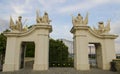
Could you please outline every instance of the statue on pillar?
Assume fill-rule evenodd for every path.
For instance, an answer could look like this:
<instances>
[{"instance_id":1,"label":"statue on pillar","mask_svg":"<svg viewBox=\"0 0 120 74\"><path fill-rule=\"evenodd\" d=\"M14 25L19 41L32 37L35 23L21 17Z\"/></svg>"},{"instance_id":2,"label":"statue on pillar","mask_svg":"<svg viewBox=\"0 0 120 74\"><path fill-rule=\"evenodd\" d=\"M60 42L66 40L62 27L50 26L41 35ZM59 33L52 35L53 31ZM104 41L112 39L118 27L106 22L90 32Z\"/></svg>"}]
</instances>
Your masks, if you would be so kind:
<instances>
[{"instance_id":1,"label":"statue on pillar","mask_svg":"<svg viewBox=\"0 0 120 74\"><path fill-rule=\"evenodd\" d=\"M36 14L36 22L38 23L42 23L42 18L39 14L39 11L37 9Z\"/></svg>"},{"instance_id":2,"label":"statue on pillar","mask_svg":"<svg viewBox=\"0 0 120 74\"><path fill-rule=\"evenodd\" d=\"M98 27L98 29L94 27L94 32L96 32L98 34L108 34L110 30L110 21L109 19L106 26L105 27L104 22L99 22Z\"/></svg>"},{"instance_id":3,"label":"statue on pillar","mask_svg":"<svg viewBox=\"0 0 120 74\"><path fill-rule=\"evenodd\" d=\"M86 17L83 21L83 18L79 12L77 17L72 16L72 20L73 26L86 26L88 23L88 14L87 12Z\"/></svg>"},{"instance_id":4,"label":"statue on pillar","mask_svg":"<svg viewBox=\"0 0 120 74\"><path fill-rule=\"evenodd\" d=\"M28 29L23 28L22 24L22 20L21 22L22 18L21 16L19 16L17 21L16 19L16 24L14 24L14 22L11 16L10 17L10 29L13 31L17 31L22 32L23 30L26 31Z\"/></svg>"},{"instance_id":5,"label":"statue on pillar","mask_svg":"<svg viewBox=\"0 0 120 74\"><path fill-rule=\"evenodd\" d=\"M17 30L22 31L22 21L21 23L22 17L20 16L19 16L17 21L16 19L16 26Z\"/></svg>"},{"instance_id":6,"label":"statue on pillar","mask_svg":"<svg viewBox=\"0 0 120 74\"><path fill-rule=\"evenodd\" d=\"M108 34L111 29L110 28L110 20L108 20L107 25L105 27L105 33L107 33Z\"/></svg>"},{"instance_id":7,"label":"statue on pillar","mask_svg":"<svg viewBox=\"0 0 120 74\"><path fill-rule=\"evenodd\" d=\"M51 20L49 20L49 17L47 12L44 12L44 13L43 17L39 16L39 11L36 11L36 16L37 14L36 21L38 23L45 23L50 24Z\"/></svg>"}]
</instances>

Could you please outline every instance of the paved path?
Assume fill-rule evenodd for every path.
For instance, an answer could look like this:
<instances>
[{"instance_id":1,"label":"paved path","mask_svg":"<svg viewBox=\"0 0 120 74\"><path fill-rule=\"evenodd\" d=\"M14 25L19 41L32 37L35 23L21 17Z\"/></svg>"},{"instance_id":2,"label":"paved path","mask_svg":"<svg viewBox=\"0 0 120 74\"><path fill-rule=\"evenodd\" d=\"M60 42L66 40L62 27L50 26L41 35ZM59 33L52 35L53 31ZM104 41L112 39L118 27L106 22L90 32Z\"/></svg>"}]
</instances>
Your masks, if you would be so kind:
<instances>
[{"instance_id":1,"label":"paved path","mask_svg":"<svg viewBox=\"0 0 120 74\"><path fill-rule=\"evenodd\" d=\"M105 70L96 69L92 69L89 71L78 71L73 68L50 68L49 70L45 71L34 71L29 69L25 69L13 72L0 72L0 74L120 74L120 72L104 71Z\"/></svg>"}]
</instances>

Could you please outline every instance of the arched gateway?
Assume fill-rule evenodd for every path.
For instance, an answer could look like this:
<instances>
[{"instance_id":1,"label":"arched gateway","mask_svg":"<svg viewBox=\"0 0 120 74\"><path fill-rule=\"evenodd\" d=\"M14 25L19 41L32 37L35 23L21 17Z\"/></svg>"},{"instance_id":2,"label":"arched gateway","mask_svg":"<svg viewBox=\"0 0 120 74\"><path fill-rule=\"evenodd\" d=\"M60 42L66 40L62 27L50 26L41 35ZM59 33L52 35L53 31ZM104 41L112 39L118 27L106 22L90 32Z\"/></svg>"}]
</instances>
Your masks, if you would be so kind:
<instances>
[{"instance_id":1,"label":"arched gateway","mask_svg":"<svg viewBox=\"0 0 120 74\"><path fill-rule=\"evenodd\" d=\"M5 36L7 36L7 45L6 49L5 62L3 66L3 71L12 71L19 70L21 66L21 56L22 48L24 48L24 47L23 43L28 42L33 42L35 45L35 56L33 70L48 70L48 61L49 47L49 33L52 32L52 26L50 25L50 21L46 12L45 13L43 17L40 17L37 11L37 20L36 18L37 24L33 25L28 31L27 28L22 28L22 26L21 17L18 18L18 21L16 21L16 26L14 23L11 17L10 20L10 24L11 32L4 33ZM104 70L108 70L110 67L110 61L111 63L112 59L115 59L114 40L117 36L118 37L117 35L113 35L109 34L110 29L110 25L108 21L108 24L105 28L102 22L100 22L99 27L97 30L96 27L93 31L88 25L87 27L88 19L88 14L85 19L84 21L82 17L79 13L78 16L75 18L74 16L72 20L73 26L72 30L71 28L71 33L73 33L74 37L73 36L74 44L74 67L78 70L89 70L88 53L88 44L95 44L97 56L97 59L98 67ZM23 47L20 46L23 45Z\"/></svg>"},{"instance_id":2,"label":"arched gateway","mask_svg":"<svg viewBox=\"0 0 120 74\"><path fill-rule=\"evenodd\" d=\"M93 31L88 25L87 27L88 21L88 14L87 14L85 19L83 21L83 18L79 13L77 17L73 17L72 21L73 25L72 30L71 28L71 33L73 33L74 49L74 67L78 70L89 70L90 68L88 60L88 44L94 44L96 49L96 52L97 56L96 54L97 67L102 69L105 70L109 70L110 68L110 62L114 59L116 58L115 53L114 39L115 39L119 36L115 35L109 34L110 28L110 22L109 20L107 24L105 27L103 22L99 22L98 28L94 28Z\"/></svg>"},{"instance_id":3,"label":"arched gateway","mask_svg":"<svg viewBox=\"0 0 120 74\"><path fill-rule=\"evenodd\" d=\"M22 61L21 56L22 48L23 48L25 47L21 47L22 43L27 42L34 42L35 46L35 55L33 69L36 70L48 70L48 65L49 57L48 59L49 45L49 33L52 32L52 26L48 23L50 23L50 21L48 17L48 13L47 15L46 11L43 17L39 17L37 13L37 20L36 18L37 24L33 25L28 31L27 28L21 28L22 24L20 19L22 18L20 17L19 17L17 22L16 25L14 23L11 17L10 20L10 28L13 30L10 32L4 33L5 36L7 36L7 45L6 49L5 62L3 67L3 71L12 71L19 70L21 66L21 59Z\"/></svg>"}]
</instances>

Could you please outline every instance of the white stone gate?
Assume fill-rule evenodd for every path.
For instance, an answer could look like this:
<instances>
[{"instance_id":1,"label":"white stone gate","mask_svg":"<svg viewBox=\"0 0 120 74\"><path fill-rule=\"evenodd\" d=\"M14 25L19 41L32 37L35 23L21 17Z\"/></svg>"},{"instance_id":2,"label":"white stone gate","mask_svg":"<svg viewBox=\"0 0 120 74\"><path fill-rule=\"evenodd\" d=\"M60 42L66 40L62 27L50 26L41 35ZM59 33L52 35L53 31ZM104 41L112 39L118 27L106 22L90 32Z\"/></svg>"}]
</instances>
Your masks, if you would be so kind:
<instances>
[{"instance_id":1,"label":"white stone gate","mask_svg":"<svg viewBox=\"0 0 120 74\"><path fill-rule=\"evenodd\" d=\"M74 67L78 70L89 70L90 68L88 60L89 60L88 57L88 44L95 44L96 49L97 59L98 68L105 70L109 70L110 68L110 62L114 59L116 58L115 52L114 39L115 39L119 36L115 35L113 35L109 33L110 29L110 21L108 21L106 26L105 27L103 22L99 22L98 28L91 29L88 25L87 27L88 21L88 14L87 14L85 19L83 21L83 18L79 13L77 17L73 17L72 21L73 25L72 30L71 28L71 33L73 33L74 53Z\"/></svg>"},{"instance_id":2,"label":"white stone gate","mask_svg":"<svg viewBox=\"0 0 120 74\"><path fill-rule=\"evenodd\" d=\"M38 13L37 16L37 20L36 18L37 24L33 25L28 31L27 28L22 28L21 25L22 27L21 17L19 17L17 22L15 25L12 19L11 17L10 20L10 28L13 30L10 32L4 33L5 36L7 36L7 45L6 49L5 62L3 66L3 71L13 71L18 70L20 69L21 59L21 53L22 49L21 46L22 42L34 42L35 44L35 56L33 70L48 70L48 65L49 57L48 59L49 47L49 33L52 32L52 26L48 23L50 23L50 21L48 17L48 14L45 12L44 16L42 18L38 16Z\"/></svg>"},{"instance_id":3,"label":"white stone gate","mask_svg":"<svg viewBox=\"0 0 120 74\"><path fill-rule=\"evenodd\" d=\"M16 26L14 23L11 17L10 20L10 27L12 31L10 32L4 33L5 36L7 36L7 45L6 49L5 62L3 66L3 71L12 71L19 70L20 68L21 54L20 56L21 50L21 43L24 42L34 42L35 44L35 56L33 70L48 70L48 64L49 44L49 33L52 32L52 26L50 25L50 21L46 12L45 13L43 17L39 17L38 12L37 13L37 20L36 18L37 24L33 25L28 31L27 29L22 27L21 17L18 18L18 21L16 21ZM96 49L97 57L98 68L100 68L104 70L109 70L110 68L110 62L114 59L116 58L115 53L114 39L118 37L119 36L115 35L109 34L110 28L110 21L104 28L104 26L103 22L100 22L99 25L98 29L94 28L94 30L87 26L88 22L88 14L85 19L84 21L83 18L79 13L77 17L73 17L72 21L73 25L72 30L71 28L71 33L73 33L74 49L74 67L78 70L89 70L90 68L88 60L88 44L95 44Z\"/></svg>"}]
</instances>

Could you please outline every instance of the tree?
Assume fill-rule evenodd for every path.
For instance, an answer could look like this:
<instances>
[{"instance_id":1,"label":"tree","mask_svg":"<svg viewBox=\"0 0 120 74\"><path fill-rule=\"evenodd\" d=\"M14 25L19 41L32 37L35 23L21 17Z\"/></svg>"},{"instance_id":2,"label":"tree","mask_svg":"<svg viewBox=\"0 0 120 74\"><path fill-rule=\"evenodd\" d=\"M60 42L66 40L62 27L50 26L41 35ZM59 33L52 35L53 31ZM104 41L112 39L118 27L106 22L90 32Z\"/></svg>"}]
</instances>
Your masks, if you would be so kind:
<instances>
[{"instance_id":1,"label":"tree","mask_svg":"<svg viewBox=\"0 0 120 74\"><path fill-rule=\"evenodd\" d=\"M4 30L2 34L1 32L0 37L0 59L2 65L4 62L5 55L6 47L7 37L3 34L4 32L9 32L11 30L6 29L5 31Z\"/></svg>"},{"instance_id":2,"label":"tree","mask_svg":"<svg viewBox=\"0 0 120 74\"><path fill-rule=\"evenodd\" d=\"M34 57L35 50L35 46L34 42L29 42L27 43L26 44L26 55L24 56L29 57Z\"/></svg>"},{"instance_id":3,"label":"tree","mask_svg":"<svg viewBox=\"0 0 120 74\"><path fill-rule=\"evenodd\" d=\"M59 63L57 64L61 63L59 64L64 63L67 61L68 61L68 54L69 56L68 48L62 41L50 39L49 44L49 61L50 65L53 63Z\"/></svg>"},{"instance_id":4,"label":"tree","mask_svg":"<svg viewBox=\"0 0 120 74\"><path fill-rule=\"evenodd\" d=\"M6 41L7 39L3 34L2 32L0 35L0 56L1 64L3 64L4 59L5 55L6 45Z\"/></svg>"},{"instance_id":5,"label":"tree","mask_svg":"<svg viewBox=\"0 0 120 74\"><path fill-rule=\"evenodd\" d=\"M6 46L7 38L3 33L5 32L9 32L11 30L6 29L4 32L0 34L0 55L4 55L5 54Z\"/></svg>"}]
</instances>

